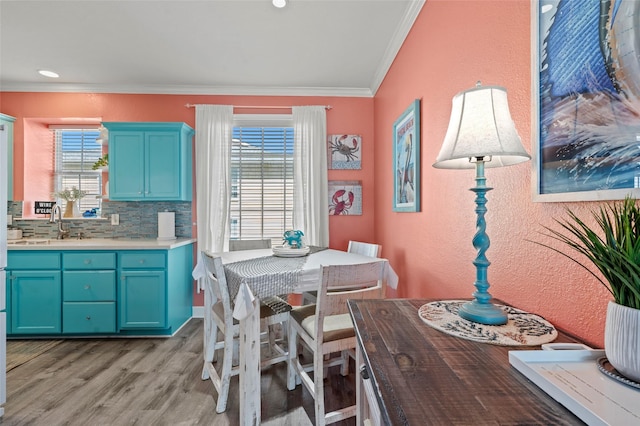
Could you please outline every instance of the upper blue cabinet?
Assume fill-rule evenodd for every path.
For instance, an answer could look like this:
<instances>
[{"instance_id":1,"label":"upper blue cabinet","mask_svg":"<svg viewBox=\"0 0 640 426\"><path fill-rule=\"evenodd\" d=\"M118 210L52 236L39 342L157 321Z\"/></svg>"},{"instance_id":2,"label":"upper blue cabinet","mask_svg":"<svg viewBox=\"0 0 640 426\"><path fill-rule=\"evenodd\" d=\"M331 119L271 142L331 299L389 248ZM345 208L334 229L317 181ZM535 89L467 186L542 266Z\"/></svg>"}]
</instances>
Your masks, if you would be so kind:
<instances>
[{"instance_id":1,"label":"upper blue cabinet","mask_svg":"<svg viewBox=\"0 0 640 426\"><path fill-rule=\"evenodd\" d=\"M3 125L7 134L7 167L7 196L9 201L13 200L13 142L14 126L15 118L4 114L0 113L0 125Z\"/></svg>"},{"instance_id":2,"label":"upper blue cabinet","mask_svg":"<svg viewBox=\"0 0 640 426\"><path fill-rule=\"evenodd\" d=\"M109 199L123 201L190 201L192 197L192 145L193 129L184 123L164 122L106 122L102 124L108 129L109 177Z\"/></svg>"}]
</instances>

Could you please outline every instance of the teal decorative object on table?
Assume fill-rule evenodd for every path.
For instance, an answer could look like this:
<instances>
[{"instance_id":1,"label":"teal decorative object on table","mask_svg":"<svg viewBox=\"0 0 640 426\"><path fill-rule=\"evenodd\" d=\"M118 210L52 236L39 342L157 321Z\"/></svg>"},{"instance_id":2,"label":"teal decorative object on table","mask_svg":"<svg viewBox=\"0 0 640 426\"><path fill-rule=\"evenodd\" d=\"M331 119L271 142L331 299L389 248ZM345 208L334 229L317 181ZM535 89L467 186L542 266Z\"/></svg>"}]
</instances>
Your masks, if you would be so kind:
<instances>
[{"instance_id":1,"label":"teal decorative object on table","mask_svg":"<svg viewBox=\"0 0 640 426\"><path fill-rule=\"evenodd\" d=\"M283 242L287 244L293 248L302 248L303 246L302 238L305 234L299 230L287 230L283 235Z\"/></svg>"}]
</instances>

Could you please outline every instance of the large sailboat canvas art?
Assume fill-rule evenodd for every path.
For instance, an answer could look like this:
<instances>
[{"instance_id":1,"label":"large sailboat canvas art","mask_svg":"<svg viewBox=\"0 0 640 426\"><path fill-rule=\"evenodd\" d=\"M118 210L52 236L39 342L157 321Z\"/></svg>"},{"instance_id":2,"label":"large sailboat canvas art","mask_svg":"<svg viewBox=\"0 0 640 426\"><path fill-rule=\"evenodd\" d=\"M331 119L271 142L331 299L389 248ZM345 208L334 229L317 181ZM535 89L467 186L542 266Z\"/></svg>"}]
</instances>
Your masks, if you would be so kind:
<instances>
[{"instance_id":1,"label":"large sailboat canvas art","mask_svg":"<svg viewBox=\"0 0 640 426\"><path fill-rule=\"evenodd\" d=\"M533 2L533 47L536 54L534 62L534 145L535 168L534 179L534 198L538 201L573 201L621 199L628 195L640 196L640 2L636 0L541 0Z\"/></svg>"}]
</instances>

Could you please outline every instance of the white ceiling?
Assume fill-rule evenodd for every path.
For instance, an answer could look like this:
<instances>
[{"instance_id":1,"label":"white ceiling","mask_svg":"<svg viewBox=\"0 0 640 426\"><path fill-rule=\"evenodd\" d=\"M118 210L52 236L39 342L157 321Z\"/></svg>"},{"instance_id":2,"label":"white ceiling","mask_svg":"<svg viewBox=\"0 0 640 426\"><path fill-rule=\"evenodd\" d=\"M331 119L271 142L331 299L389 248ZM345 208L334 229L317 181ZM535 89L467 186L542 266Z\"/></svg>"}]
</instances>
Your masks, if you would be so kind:
<instances>
[{"instance_id":1,"label":"white ceiling","mask_svg":"<svg viewBox=\"0 0 640 426\"><path fill-rule=\"evenodd\" d=\"M426 0L290 0L284 9L273 8L270 0L46 0L42 1L0 0L0 91L45 91L125 93L297 95L340 96L373 96L378 88L419 12ZM59 79L48 79L37 74L38 69L50 69L61 75Z\"/></svg>"}]
</instances>

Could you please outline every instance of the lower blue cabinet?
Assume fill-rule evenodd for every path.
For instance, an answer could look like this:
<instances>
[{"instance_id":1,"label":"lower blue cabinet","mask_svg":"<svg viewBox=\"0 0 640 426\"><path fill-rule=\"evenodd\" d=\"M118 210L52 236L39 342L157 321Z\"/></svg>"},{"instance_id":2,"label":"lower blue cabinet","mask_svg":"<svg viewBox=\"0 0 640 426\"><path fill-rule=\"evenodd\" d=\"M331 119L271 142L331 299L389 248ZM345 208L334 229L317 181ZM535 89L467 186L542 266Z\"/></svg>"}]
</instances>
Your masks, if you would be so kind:
<instances>
[{"instance_id":1,"label":"lower blue cabinet","mask_svg":"<svg viewBox=\"0 0 640 426\"><path fill-rule=\"evenodd\" d=\"M62 332L66 334L76 333L87 334L116 333L116 301L115 270L64 270L63 275L63 289ZM115 253L114 255L114 268L115 266Z\"/></svg>"},{"instance_id":2,"label":"lower blue cabinet","mask_svg":"<svg viewBox=\"0 0 640 426\"><path fill-rule=\"evenodd\" d=\"M120 272L121 278L119 292L119 311L120 329L165 328L167 316L165 278L164 270L128 270Z\"/></svg>"},{"instance_id":3,"label":"lower blue cabinet","mask_svg":"<svg viewBox=\"0 0 640 426\"><path fill-rule=\"evenodd\" d=\"M78 333L83 334L106 333L116 333L116 302L111 302L64 302L62 314L63 328L63 333Z\"/></svg>"},{"instance_id":4,"label":"lower blue cabinet","mask_svg":"<svg viewBox=\"0 0 640 426\"><path fill-rule=\"evenodd\" d=\"M192 278L193 248L190 244L167 250L97 250L89 251L21 250L9 251L6 286L7 306L7 335L14 337L40 335L71 335L75 337L99 335L142 336L171 336L191 318L192 300Z\"/></svg>"},{"instance_id":5,"label":"lower blue cabinet","mask_svg":"<svg viewBox=\"0 0 640 426\"><path fill-rule=\"evenodd\" d=\"M32 335L39 334L57 334L61 332L61 308L62 304L61 277L61 271L10 271L11 292L10 315L11 333Z\"/></svg>"}]
</instances>

